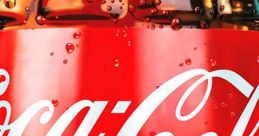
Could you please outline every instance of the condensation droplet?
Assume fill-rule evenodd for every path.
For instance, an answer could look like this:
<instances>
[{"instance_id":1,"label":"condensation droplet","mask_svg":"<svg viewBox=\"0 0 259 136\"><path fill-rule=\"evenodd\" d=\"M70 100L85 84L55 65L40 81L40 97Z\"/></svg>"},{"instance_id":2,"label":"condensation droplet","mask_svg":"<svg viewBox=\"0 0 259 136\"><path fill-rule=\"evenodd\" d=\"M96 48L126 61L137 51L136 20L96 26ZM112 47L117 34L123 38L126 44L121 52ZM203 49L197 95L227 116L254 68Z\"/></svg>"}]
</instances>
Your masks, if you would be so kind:
<instances>
[{"instance_id":1,"label":"condensation droplet","mask_svg":"<svg viewBox=\"0 0 259 136\"><path fill-rule=\"evenodd\" d=\"M41 15L38 15L36 18L36 23L40 25L44 25L47 21L46 18Z\"/></svg>"},{"instance_id":2,"label":"condensation droplet","mask_svg":"<svg viewBox=\"0 0 259 136\"><path fill-rule=\"evenodd\" d=\"M132 42L130 41L128 41L128 46L131 47L132 46Z\"/></svg>"},{"instance_id":3,"label":"condensation droplet","mask_svg":"<svg viewBox=\"0 0 259 136\"><path fill-rule=\"evenodd\" d=\"M158 11L158 9L151 9L150 12L152 14L156 14Z\"/></svg>"},{"instance_id":4,"label":"condensation droplet","mask_svg":"<svg viewBox=\"0 0 259 136\"><path fill-rule=\"evenodd\" d=\"M163 24L159 24L159 28L162 29L163 29L164 25Z\"/></svg>"},{"instance_id":5,"label":"condensation droplet","mask_svg":"<svg viewBox=\"0 0 259 136\"><path fill-rule=\"evenodd\" d=\"M171 22L170 27L174 30L180 30L182 27L181 20L178 18L174 18Z\"/></svg>"},{"instance_id":6,"label":"condensation droplet","mask_svg":"<svg viewBox=\"0 0 259 136\"><path fill-rule=\"evenodd\" d=\"M192 60L190 58L186 58L188 59L185 59L185 64L190 65L192 64Z\"/></svg>"},{"instance_id":7,"label":"condensation droplet","mask_svg":"<svg viewBox=\"0 0 259 136\"><path fill-rule=\"evenodd\" d=\"M221 102L220 106L223 108L224 108L228 107L228 104L224 102Z\"/></svg>"},{"instance_id":8,"label":"condensation droplet","mask_svg":"<svg viewBox=\"0 0 259 136\"><path fill-rule=\"evenodd\" d=\"M200 27L203 29L207 29L208 27L208 23L206 21L202 20L201 22L200 20Z\"/></svg>"},{"instance_id":9,"label":"condensation droplet","mask_svg":"<svg viewBox=\"0 0 259 136\"><path fill-rule=\"evenodd\" d=\"M4 75L0 75L0 83L1 83L6 81L6 77Z\"/></svg>"},{"instance_id":10,"label":"condensation droplet","mask_svg":"<svg viewBox=\"0 0 259 136\"><path fill-rule=\"evenodd\" d=\"M210 59L209 62L210 62L210 66L214 67L214 65L215 67L217 63L215 59Z\"/></svg>"},{"instance_id":11,"label":"condensation droplet","mask_svg":"<svg viewBox=\"0 0 259 136\"><path fill-rule=\"evenodd\" d=\"M230 117L235 117L236 115L236 113L234 112L230 112Z\"/></svg>"},{"instance_id":12,"label":"condensation droplet","mask_svg":"<svg viewBox=\"0 0 259 136\"><path fill-rule=\"evenodd\" d=\"M155 5L160 5L161 4L161 0L155 0Z\"/></svg>"},{"instance_id":13,"label":"condensation droplet","mask_svg":"<svg viewBox=\"0 0 259 136\"><path fill-rule=\"evenodd\" d=\"M145 20L146 22L150 22L151 20L151 19L147 17L146 19L145 17Z\"/></svg>"},{"instance_id":14,"label":"condensation droplet","mask_svg":"<svg viewBox=\"0 0 259 136\"><path fill-rule=\"evenodd\" d=\"M31 11L31 7L25 7L25 10L26 12L30 12Z\"/></svg>"},{"instance_id":15,"label":"condensation droplet","mask_svg":"<svg viewBox=\"0 0 259 136\"><path fill-rule=\"evenodd\" d=\"M146 1L144 0L140 0L139 4L141 5L145 5L146 3Z\"/></svg>"},{"instance_id":16,"label":"condensation droplet","mask_svg":"<svg viewBox=\"0 0 259 136\"><path fill-rule=\"evenodd\" d=\"M229 93L227 94L229 99L233 99L234 98L234 94L233 93Z\"/></svg>"},{"instance_id":17,"label":"condensation droplet","mask_svg":"<svg viewBox=\"0 0 259 136\"><path fill-rule=\"evenodd\" d=\"M53 99L51 102L55 108L56 107L60 104L59 103L58 100Z\"/></svg>"},{"instance_id":18,"label":"condensation droplet","mask_svg":"<svg viewBox=\"0 0 259 136\"><path fill-rule=\"evenodd\" d=\"M154 30L156 26L154 25L156 24L152 24L151 26L151 30Z\"/></svg>"},{"instance_id":19,"label":"condensation droplet","mask_svg":"<svg viewBox=\"0 0 259 136\"><path fill-rule=\"evenodd\" d=\"M212 108L213 106L213 109L218 109L220 107L216 104L213 104Z\"/></svg>"},{"instance_id":20,"label":"condensation droplet","mask_svg":"<svg viewBox=\"0 0 259 136\"><path fill-rule=\"evenodd\" d=\"M259 56L257 56L257 61L259 64Z\"/></svg>"},{"instance_id":21,"label":"condensation droplet","mask_svg":"<svg viewBox=\"0 0 259 136\"><path fill-rule=\"evenodd\" d=\"M184 65L184 63L182 62L178 64L180 65L178 66L183 67Z\"/></svg>"},{"instance_id":22,"label":"condensation droplet","mask_svg":"<svg viewBox=\"0 0 259 136\"><path fill-rule=\"evenodd\" d=\"M5 6L6 7L10 9L15 7L16 5L16 0L3 0L3 2Z\"/></svg>"},{"instance_id":23,"label":"condensation droplet","mask_svg":"<svg viewBox=\"0 0 259 136\"><path fill-rule=\"evenodd\" d=\"M74 40L75 39L79 39L81 36L81 32L75 32L73 35Z\"/></svg>"},{"instance_id":24,"label":"condensation droplet","mask_svg":"<svg viewBox=\"0 0 259 136\"><path fill-rule=\"evenodd\" d=\"M128 8L128 9L130 12L134 12L135 10L135 6L131 4L130 4Z\"/></svg>"},{"instance_id":25,"label":"condensation droplet","mask_svg":"<svg viewBox=\"0 0 259 136\"><path fill-rule=\"evenodd\" d=\"M202 11L200 7L198 5L197 7L195 7L194 11L196 12L194 13L201 14Z\"/></svg>"},{"instance_id":26,"label":"condensation droplet","mask_svg":"<svg viewBox=\"0 0 259 136\"><path fill-rule=\"evenodd\" d=\"M68 54L71 54L74 50L75 49L74 44L70 43L67 43L66 46L66 50Z\"/></svg>"},{"instance_id":27,"label":"condensation droplet","mask_svg":"<svg viewBox=\"0 0 259 136\"><path fill-rule=\"evenodd\" d=\"M163 10L162 13L164 15L168 15L170 13L166 10Z\"/></svg>"},{"instance_id":28,"label":"condensation droplet","mask_svg":"<svg viewBox=\"0 0 259 136\"><path fill-rule=\"evenodd\" d=\"M116 64L113 66L118 67L121 65L119 63L114 63Z\"/></svg>"},{"instance_id":29,"label":"condensation droplet","mask_svg":"<svg viewBox=\"0 0 259 136\"><path fill-rule=\"evenodd\" d=\"M54 52L52 52L51 51L50 56L54 56Z\"/></svg>"},{"instance_id":30,"label":"condensation droplet","mask_svg":"<svg viewBox=\"0 0 259 136\"><path fill-rule=\"evenodd\" d=\"M120 65L119 60L117 59L115 59L115 64L114 65L117 69Z\"/></svg>"},{"instance_id":31,"label":"condensation droplet","mask_svg":"<svg viewBox=\"0 0 259 136\"><path fill-rule=\"evenodd\" d=\"M117 24L118 23L118 19L116 18L113 19L114 24Z\"/></svg>"},{"instance_id":32,"label":"condensation droplet","mask_svg":"<svg viewBox=\"0 0 259 136\"><path fill-rule=\"evenodd\" d=\"M67 64L68 62L67 58L66 60L65 58L63 61L63 64Z\"/></svg>"}]
</instances>

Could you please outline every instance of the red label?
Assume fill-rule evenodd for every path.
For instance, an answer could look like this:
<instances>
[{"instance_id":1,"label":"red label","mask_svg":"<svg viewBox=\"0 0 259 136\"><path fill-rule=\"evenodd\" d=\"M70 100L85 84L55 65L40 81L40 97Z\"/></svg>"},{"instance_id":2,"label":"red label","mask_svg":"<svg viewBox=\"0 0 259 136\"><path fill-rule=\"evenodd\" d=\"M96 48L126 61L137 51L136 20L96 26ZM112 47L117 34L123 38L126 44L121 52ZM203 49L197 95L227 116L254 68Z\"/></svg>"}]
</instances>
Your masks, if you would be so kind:
<instances>
[{"instance_id":1,"label":"red label","mask_svg":"<svg viewBox=\"0 0 259 136\"><path fill-rule=\"evenodd\" d=\"M137 135L144 136L155 135L159 136L184 135L258 135L259 119L258 99L259 95L258 85L259 81L259 44L258 40L259 32L246 32L230 30L202 30L182 29L178 31L173 31L168 28L152 30L147 29L123 27L115 28L65 28L51 29L17 30L0 32L0 87L1 125L1 134L18 135L69 135L113 135L128 136Z\"/></svg>"}]
</instances>

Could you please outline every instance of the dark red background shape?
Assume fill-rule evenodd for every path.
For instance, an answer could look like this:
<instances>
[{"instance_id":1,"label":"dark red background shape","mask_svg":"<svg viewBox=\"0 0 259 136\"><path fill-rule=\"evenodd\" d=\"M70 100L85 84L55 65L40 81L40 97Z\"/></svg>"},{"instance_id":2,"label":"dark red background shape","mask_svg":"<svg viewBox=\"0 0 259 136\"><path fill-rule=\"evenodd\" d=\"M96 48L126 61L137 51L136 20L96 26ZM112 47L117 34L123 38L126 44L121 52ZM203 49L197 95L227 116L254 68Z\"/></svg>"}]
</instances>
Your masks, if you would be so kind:
<instances>
[{"instance_id":1,"label":"dark red background shape","mask_svg":"<svg viewBox=\"0 0 259 136\"><path fill-rule=\"evenodd\" d=\"M11 122L21 115L31 104L43 99L56 100L55 114L49 123L45 125L39 123L40 112L35 116L26 129L24 135L44 135L68 107L81 100L88 99L92 101L105 100L109 101L108 105L92 130L90 135L96 135L103 132L107 135L116 135L127 119L142 101L158 87L171 78L185 71L200 67L209 71L220 69L227 69L232 70L239 74L255 87L259 84L259 33L250 31L220 30L206 30L184 29L176 32L166 28L153 30L142 28L112 27L114 28L68 28L2 31L0 35L0 67L6 69L12 78L8 90L0 98L8 100L12 106L12 113ZM195 78L184 84L158 107L141 129L139 135L152 135L159 132L166 131L172 132L176 135L200 135L209 131L214 131L221 135L230 135L249 99L244 96L229 83L222 79L214 78L212 92L207 103L197 116L188 121L182 122L176 119L175 114L176 105L184 92L197 78ZM183 114L191 112L200 101L204 94L207 83L205 82L195 91L184 105ZM79 113L66 130L64 135L72 135L89 109L86 109ZM132 102L125 114L112 114L111 112L116 103L121 100L127 100ZM258 103L244 134L249 135L259 119L259 109ZM75 45L75 49L70 55L66 51L66 43L71 43ZM78 40L72 36L76 32L80 32L81 36ZM5 110L1 109L1 120L4 119ZM64 60L68 61L64 65Z\"/></svg>"}]
</instances>

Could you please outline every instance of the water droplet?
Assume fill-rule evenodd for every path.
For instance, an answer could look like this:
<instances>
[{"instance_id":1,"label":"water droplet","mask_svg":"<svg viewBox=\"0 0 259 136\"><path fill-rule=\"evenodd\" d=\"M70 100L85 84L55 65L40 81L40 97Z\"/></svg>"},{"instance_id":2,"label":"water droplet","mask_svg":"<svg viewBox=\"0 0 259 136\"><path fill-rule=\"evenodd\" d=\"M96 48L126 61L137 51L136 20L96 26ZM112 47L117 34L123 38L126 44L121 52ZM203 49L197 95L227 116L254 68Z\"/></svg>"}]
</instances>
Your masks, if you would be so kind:
<instances>
[{"instance_id":1,"label":"water droplet","mask_svg":"<svg viewBox=\"0 0 259 136\"><path fill-rule=\"evenodd\" d=\"M118 67L121 65L119 63L114 63L116 64L113 66Z\"/></svg>"},{"instance_id":2,"label":"water droplet","mask_svg":"<svg viewBox=\"0 0 259 136\"><path fill-rule=\"evenodd\" d=\"M114 65L117 69L120 65L119 60L117 59L115 59L115 64Z\"/></svg>"},{"instance_id":3,"label":"water droplet","mask_svg":"<svg viewBox=\"0 0 259 136\"><path fill-rule=\"evenodd\" d=\"M232 93L228 93L228 97L229 99L233 99L234 98L234 94Z\"/></svg>"},{"instance_id":4,"label":"water droplet","mask_svg":"<svg viewBox=\"0 0 259 136\"><path fill-rule=\"evenodd\" d=\"M203 30L204 29L208 28L208 23L206 21L202 20L201 22L200 20L200 26Z\"/></svg>"},{"instance_id":5,"label":"water droplet","mask_svg":"<svg viewBox=\"0 0 259 136\"><path fill-rule=\"evenodd\" d=\"M55 108L56 107L60 104L59 103L58 100L53 99L51 102Z\"/></svg>"},{"instance_id":6,"label":"water droplet","mask_svg":"<svg viewBox=\"0 0 259 136\"><path fill-rule=\"evenodd\" d=\"M151 14L155 14L159 11L156 9L151 9L150 12Z\"/></svg>"},{"instance_id":7,"label":"water droplet","mask_svg":"<svg viewBox=\"0 0 259 136\"><path fill-rule=\"evenodd\" d=\"M201 14L202 12L202 11L200 7L198 5L197 7L195 7L194 11L196 12L194 13Z\"/></svg>"},{"instance_id":8,"label":"water droplet","mask_svg":"<svg viewBox=\"0 0 259 136\"><path fill-rule=\"evenodd\" d=\"M44 25L47 21L46 18L41 15L38 15L36 18L36 23L40 25Z\"/></svg>"},{"instance_id":9,"label":"water droplet","mask_svg":"<svg viewBox=\"0 0 259 136\"><path fill-rule=\"evenodd\" d=\"M127 36L126 32L123 36L125 39Z\"/></svg>"},{"instance_id":10,"label":"water droplet","mask_svg":"<svg viewBox=\"0 0 259 136\"><path fill-rule=\"evenodd\" d=\"M135 10L135 6L132 4L130 4L128 8L130 12L134 12Z\"/></svg>"},{"instance_id":11,"label":"water droplet","mask_svg":"<svg viewBox=\"0 0 259 136\"><path fill-rule=\"evenodd\" d=\"M25 10L26 12L30 12L31 11L31 7L25 7Z\"/></svg>"},{"instance_id":12,"label":"water droplet","mask_svg":"<svg viewBox=\"0 0 259 136\"><path fill-rule=\"evenodd\" d=\"M144 0L140 0L139 3L141 5L145 5L146 3L146 1Z\"/></svg>"},{"instance_id":13,"label":"water droplet","mask_svg":"<svg viewBox=\"0 0 259 136\"><path fill-rule=\"evenodd\" d=\"M116 1L114 0L110 0L111 3L114 3Z\"/></svg>"},{"instance_id":14,"label":"water droplet","mask_svg":"<svg viewBox=\"0 0 259 136\"><path fill-rule=\"evenodd\" d=\"M66 46L66 50L68 54L71 54L74 50L75 49L74 44L70 43L67 43Z\"/></svg>"},{"instance_id":15,"label":"water droplet","mask_svg":"<svg viewBox=\"0 0 259 136\"><path fill-rule=\"evenodd\" d=\"M168 15L170 13L166 10L163 10L162 13L164 15Z\"/></svg>"},{"instance_id":16,"label":"water droplet","mask_svg":"<svg viewBox=\"0 0 259 136\"><path fill-rule=\"evenodd\" d=\"M0 83L1 83L6 81L6 77L4 75L0 75Z\"/></svg>"},{"instance_id":17,"label":"water droplet","mask_svg":"<svg viewBox=\"0 0 259 136\"><path fill-rule=\"evenodd\" d=\"M79 39L81 37L81 33L79 32L75 32L73 35L74 40L75 39Z\"/></svg>"},{"instance_id":18,"label":"water droplet","mask_svg":"<svg viewBox=\"0 0 259 136\"><path fill-rule=\"evenodd\" d=\"M54 52L52 52L51 51L50 56L54 56Z\"/></svg>"},{"instance_id":19,"label":"water droplet","mask_svg":"<svg viewBox=\"0 0 259 136\"><path fill-rule=\"evenodd\" d=\"M259 64L259 56L257 56L257 61Z\"/></svg>"},{"instance_id":20,"label":"water droplet","mask_svg":"<svg viewBox=\"0 0 259 136\"><path fill-rule=\"evenodd\" d=\"M224 11L225 7L224 5L220 5L220 11Z\"/></svg>"},{"instance_id":21,"label":"water droplet","mask_svg":"<svg viewBox=\"0 0 259 136\"><path fill-rule=\"evenodd\" d=\"M173 30L180 30L182 27L181 20L178 18L174 18L171 23L171 25L170 25Z\"/></svg>"},{"instance_id":22,"label":"water droplet","mask_svg":"<svg viewBox=\"0 0 259 136\"><path fill-rule=\"evenodd\" d=\"M10 9L10 8L14 8L16 5L16 0L3 0L3 2L5 6L6 7Z\"/></svg>"},{"instance_id":23,"label":"water droplet","mask_svg":"<svg viewBox=\"0 0 259 136\"><path fill-rule=\"evenodd\" d=\"M152 20L150 18L146 18L145 20L146 22L150 22Z\"/></svg>"},{"instance_id":24,"label":"water droplet","mask_svg":"<svg viewBox=\"0 0 259 136\"><path fill-rule=\"evenodd\" d=\"M217 104L213 104L212 108L213 106L213 109L218 109L219 106Z\"/></svg>"},{"instance_id":25,"label":"water droplet","mask_svg":"<svg viewBox=\"0 0 259 136\"><path fill-rule=\"evenodd\" d=\"M132 46L132 42L130 41L128 41L128 46L131 47Z\"/></svg>"},{"instance_id":26,"label":"water droplet","mask_svg":"<svg viewBox=\"0 0 259 136\"><path fill-rule=\"evenodd\" d=\"M154 30L156 26L154 25L156 24L152 24L151 26L151 30Z\"/></svg>"},{"instance_id":27,"label":"water droplet","mask_svg":"<svg viewBox=\"0 0 259 136\"><path fill-rule=\"evenodd\" d=\"M63 64L67 64L68 62L67 58L66 60L65 58L63 61Z\"/></svg>"},{"instance_id":28,"label":"water droplet","mask_svg":"<svg viewBox=\"0 0 259 136\"><path fill-rule=\"evenodd\" d=\"M156 5L160 5L161 4L161 0L155 0L155 3Z\"/></svg>"},{"instance_id":29,"label":"water droplet","mask_svg":"<svg viewBox=\"0 0 259 136\"><path fill-rule=\"evenodd\" d=\"M192 64L192 60L190 58L186 58L188 59L185 59L185 64L190 65Z\"/></svg>"},{"instance_id":30,"label":"water droplet","mask_svg":"<svg viewBox=\"0 0 259 136\"><path fill-rule=\"evenodd\" d=\"M178 64L180 65L178 66L183 67L184 65L184 63L182 62Z\"/></svg>"},{"instance_id":31,"label":"water droplet","mask_svg":"<svg viewBox=\"0 0 259 136\"><path fill-rule=\"evenodd\" d=\"M114 18L113 21L116 25L118 23L118 19L116 18Z\"/></svg>"},{"instance_id":32,"label":"water droplet","mask_svg":"<svg viewBox=\"0 0 259 136\"><path fill-rule=\"evenodd\" d=\"M236 115L236 113L234 112L230 112L230 117L235 117Z\"/></svg>"},{"instance_id":33,"label":"water droplet","mask_svg":"<svg viewBox=\"0 0 259 136\"><path fill-rule=\"evenodd\" d=\"M220 106L223 108L225 108L229 105L224 102L221 102Z\"/></svg>"},{"instance_id":34,"label":"water droplet","mask_svg":"<svg viewBox=\"0 0 259 136\"><path fill-rule=\"evenodd\" d=\"M23 25L26 25L27 21L28 20L24 20L23 23Z\"/></svg>"},{"instance_id":35,"label":"water droplet","mask_svg":"<svg viewBox=\"0 0 259 136\"><path fill-rule=\"evenodd\" d=\"M163 29L164 25L163 24L159 24L159 28L162 29Z\"/></svg>"},{"instance_id":36,"label":"water droplet","mask_svg":"<svg viewBox=\"0 0 259 136\"><path fill-rule=\"evenodd\" d=\"M215 67L217 63L215 59L210 59L209 62L210 62L210 66L214 67L214 65Z\"/></svg>"}]
</instances>

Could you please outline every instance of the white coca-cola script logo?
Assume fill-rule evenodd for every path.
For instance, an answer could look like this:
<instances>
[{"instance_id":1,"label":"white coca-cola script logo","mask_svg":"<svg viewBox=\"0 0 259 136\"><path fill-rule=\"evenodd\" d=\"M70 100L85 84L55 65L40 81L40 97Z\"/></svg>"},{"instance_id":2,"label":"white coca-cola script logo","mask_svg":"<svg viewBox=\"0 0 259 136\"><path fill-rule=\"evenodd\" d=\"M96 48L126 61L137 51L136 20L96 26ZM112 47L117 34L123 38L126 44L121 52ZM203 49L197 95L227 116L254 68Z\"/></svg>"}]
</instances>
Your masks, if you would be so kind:
<instances>
[{"instance_id":1,"label":"white coca-cola script logo","mask_svg":"<svg viewBox=\"0 0 259 136\"><path fill-rule=\"evenodd\" d=\"M259 96L259 87L257 87L253 94L254 87L249 84L248 82L235 72L228 70L218 70L211 72L201 69L193 69L178 75L172 78L158 88L145 99L130 116L122 127L117 135L120 136L136 136L145 123L151 115L164 100L180 86L192 78L198 76L202 76L187 89L179 101L176 110L175 114L178 120L183 121L189 120L196 116L205 105L210 95L212 86L212 78L216 77L221 78L232 84L234 86L246 97L250 99L245 108L234 128L231 135L234 136L242 136L255 109ZM64 131L69 124L82 109L89 107L90 109L84 118L74 135L79 136L88 135L108 103L108 101L99 101L81 100L73 105L66 111L63 114L54 124L47 134L47 136L61 136ZM11 106L8 101L2 100L0 102L0 108L5 108L7 112L5 119L2 125L0 125L0 135L3 135L6 130L9 130L9 135L14 136L21 136L33 116L43 108L48 108L48 110L41 115L40 122L42 124L46 124L51 118L54 112L54 107L50 100L40 100L32 105L12 123L9 122L11 114ZM196 108L190 113L184 116L181 113L181 108L188 97L203 81L208 81L206 92L203 98ZM10 77L7 71L3 69L0 69L0 75L5 76L5 81L0 83L0 95L3 95L7 89L10 81ZM113 110L113 112L124 112L131 103L131 101L119 101ZM161 132L155 136L173 136L173 132ZM259 128L259 120L250 135L253 136ZM218 134L215 132L208 132L202 135L205 136L214 136ZM104 136L106 133L100 133L100 136Z\"/></svg>"}]
</instances>

